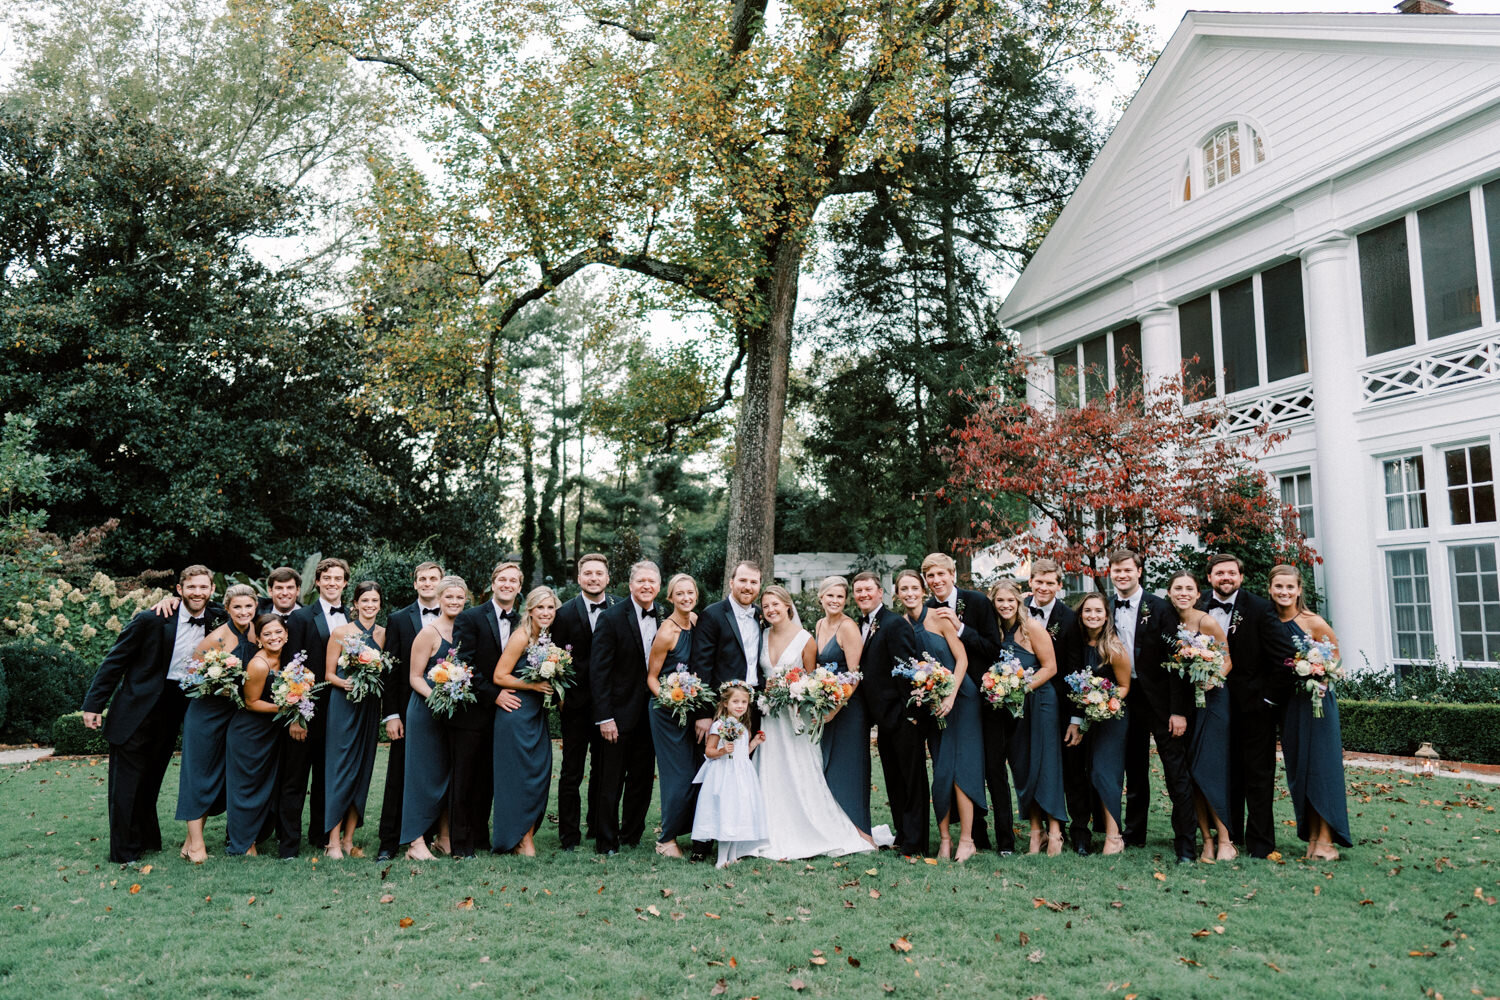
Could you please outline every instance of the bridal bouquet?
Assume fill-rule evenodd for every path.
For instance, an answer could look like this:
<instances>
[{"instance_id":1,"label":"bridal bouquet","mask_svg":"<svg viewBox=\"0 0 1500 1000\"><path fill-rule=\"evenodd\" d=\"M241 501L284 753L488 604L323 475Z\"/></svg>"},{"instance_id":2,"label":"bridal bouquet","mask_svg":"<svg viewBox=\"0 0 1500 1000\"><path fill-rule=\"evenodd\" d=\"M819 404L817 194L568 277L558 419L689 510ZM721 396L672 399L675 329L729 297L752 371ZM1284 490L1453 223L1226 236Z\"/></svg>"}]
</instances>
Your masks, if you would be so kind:
<instances>
[{"instance_id":1,"label":"bridal bouquet","mask_svg":"<svg viewBox=\"0 0 1500 1000\"><path fill-rule=\"evenodd\" d=\"M391 655L366 642L366 634L354 629L341 640L344 650L338 661L344 672L344 676L351 684L345 695L351 703L359 703L371 696L380 696L383 690L384 674L389 671L393 663Z\"/></svg>"},{"instance_id":2,"label":"bridal bouquet","mask_svg":"<svg viewBox=\"0 0 1500 1000\"><path fill-rule=\"evenodd\" d=\"M792 716L794 731L807 734L815 742L820 739L827 717L845 704L862 678L861 674L853 672L838 673L820 664L809 671L799 665L770 676L760 700L762 711L768 713L785 711ZM808 721L802 722L805 711Z\"/></svg>"},{"instance_id":3,"label":"bridal bouquet","mask_svg":"<svg viewBox=\"0 0 1500 1000\"><path fill-rule=\"evenodd\" d=\"M1198 708L1206 707L1206 692L1225 684L1224 668L1228 652L1223 644L1211 636L1179 626L1176 638L1178 645L1177 653L1164 665L1194 683L1195 703Z\"/></svg>"},{"instance_id":4,"label":"bridal bouquet","mask_svg":"<svg viewBox=\"0 0 1500 1000\"><path fill-rule=\"evenodd\" d=\"M187 698L200 698L208 696L222 696L231 698L237 706L244 707L242 687L245 670L240 659L227 651L216 648L206 651L201 659L195 659L189 662L187 676L180 682Z\"/></svg>"},{"instance_id":5,"label":"bridal bouquet","mask_svg":"<svg viewBox=\"0 0 1500 1000\"><path fill-rule=\"evenodd\" d=\"M1308 636L1298 635L1292 637L1296 648L1295 656L1286 663L1292 667L1312 701L1314 718L1322 718L1324 714L1323 700L1327 693L1330 682L1343 680L1345 676L1337 650L1332 642L1316 640Z\"/></svg>"},{"instance_id":6,"label":"bridal bouquet","mask_svg":"<svg viewBox=\"0 0 1500 1000\"><path fill-rule=\"evenodd\" d=\"M663 674L659 679L659 691L655 700L656 705L673 713L679 726L686 726L690 715L696 709L712 707L713 697L698 676L686 671L677 671L669 674Z\"/></svg>"},{"instance_id":7,"label":"bridal bouquet","mask_svg":"<svg viewBox=\"0 0 1500 1000\"><path fill-rule=\"evenodd\" d=\"M1095 675L1087 671L1079 671L1066 677L1066 682L1072 690L1068 697L1080 711L1084 721L1080 724L1080 732L1086 732L1093 722L1106 721L1122 717L1124 713L1124 701L1118 697L1115 681Z\"/></svg>"},{"instance_id":8,"label":"bridal bouquet","mask_svg":"<svg viewBox=\"0 0 1500 1000\"><path fill-rule=\"evenodd\" d=\"M901 676L910 680L912 688L907 704L913 706L924 706L933 713L939 729L946 728L947 721L945 717L935 715L936 707L957 689L957 681L951 670L937 661L929 652L920 657L910 659L906 665L894 667L892 671L893 676Z\"/></svg>"},{"instance_id":9,"label":"bridal bouquet","mask_svg":"<svg viewBox=\"0 0 1500 1000\"><path fill-rule=\"evenodd\" d=\"M459 659L457 647L451 647L443 657L429 668L425 677L432 691L425 700L429 709L433 714L451 718L462 705L475 703L476 699L472 689L473 673L469 666Z\"/></svg>"},{"instance_id":10,"label":"bridal bouquet","mask_svg":"<svg viewBox=\"0 0 1500 1000\"><path fill-rule=\"evenodd\" d=\"M980 685L981 694L992 708L1007 709L1015 719L1024 718L1025 697L1035 671L1023 667L1018 657L1008 649L1002 649L999 660L981 676Z\"/></svg>"},{"instance_id":11,"label":"bridal bouquet","mask_svg":"<svg viewBox=\"0 0 1500 1000\"><path fill-rule=\"evenodd\" d=\"M271 702L277 706L276 719L287 726L300 723L304 726L308 725L315 714L316 704L313 695L326 685L317 682L313 673L305 665L306 653L299 651L290 662L276 673L271 683Z\"/></svg>"},{"instance_id":12,"label":"bridal bouquet","mask_svg":"<svg viewBox=\"0 0 1500 1000\"><path fill-rule=\"evenodd\" d=\"M552 644L548 635L544 632L537 642L528 647L524 663L519 674L522 680L530 683L545 682L552 686L554 694L561 698L574 682L573 660L570 647L562 647ZM553 705L553 694L544 697L544 705L549 708Z\"/></svg>"}]
</instances>

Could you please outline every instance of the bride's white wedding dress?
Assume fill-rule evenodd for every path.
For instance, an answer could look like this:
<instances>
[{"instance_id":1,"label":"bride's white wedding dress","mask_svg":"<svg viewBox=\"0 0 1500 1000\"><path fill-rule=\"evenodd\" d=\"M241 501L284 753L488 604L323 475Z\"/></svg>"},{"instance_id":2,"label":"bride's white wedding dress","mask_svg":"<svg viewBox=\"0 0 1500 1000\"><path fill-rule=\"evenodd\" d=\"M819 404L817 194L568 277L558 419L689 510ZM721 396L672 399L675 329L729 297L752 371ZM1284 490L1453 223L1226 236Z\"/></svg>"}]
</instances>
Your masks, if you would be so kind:
<instances>
[{"instance_id":1,"label":"bride's white wedding dress","mask_svg":"<svg viewBox=\"0 0 1500 1000\"><path fill-rule=\"evenodd\" d=\"M864 840L833 797L824 778L820 748L804 733L797 733L791 716L778 713L766 716L762 723L767 739L756 752L757 766L766 813L767 839L752 846L750 855L773 859L804 858L823 855L835 856L875 850L873 846ZM759 669L766 678L800 664L804 645L811 639L804 629L790 641L774 666L769 659L769 632L762 635Z\"/></svg>"}]
</instances>

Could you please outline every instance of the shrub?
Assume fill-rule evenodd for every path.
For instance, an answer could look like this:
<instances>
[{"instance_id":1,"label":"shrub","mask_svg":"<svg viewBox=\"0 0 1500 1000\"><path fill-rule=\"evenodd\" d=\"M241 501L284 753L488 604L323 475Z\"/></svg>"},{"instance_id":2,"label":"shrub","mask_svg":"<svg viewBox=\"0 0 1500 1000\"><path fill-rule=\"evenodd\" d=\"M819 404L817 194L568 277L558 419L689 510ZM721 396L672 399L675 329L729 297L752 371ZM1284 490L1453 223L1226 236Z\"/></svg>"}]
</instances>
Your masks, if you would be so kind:
<instances>
[{"instance_id":1,"label":"shrub","mask_svg":"<svg viewBox=\"0 0 1500 1000\"><path fill-rule=\"evenodd\" d=\"M0 732L4 731L5 723L7 715L9 696L8 687L3 662L0 662Z\"/></svg>"},{"instance_id":2,"label":"shrub","mask_svg":"<svg viewBox=\"0 0 1500 1000\"><path fill-rule=\"evenodd\" d=\"M48 579L34 594L21 597L10 604L0 625L13 639L37 644L54 644L67 652L76 652L89 662L98 664L131 617L154 604L165 594L164 590L139 588L122 594L113 580L101 573L96 573L86 587L76 587L64 579Z\"/></svg>"},{"instance_id":3,"label":"shrub","mask_svg":"<svg viewBox=\"0 0 1500 1000\"><path fill-rule=\"evenodd\" d=\"M1341 698L1338 705L1343 745L1346 750L1390 755L1409 756L1427 740L1443 759L1486 764L1500 763L1500 704L1429 704L1407 701L1361 701Z\"/></svg>"},{"instance_id":4,"label":"shrub","mask_svg":"<svg viewBox=\"0 0 1500 1000\"><path fill-rule=\"evenodd\" d=\"M0 729L0 741L15 743L45 742L51 736L53 721L61 714L78 710L93 676L94 668L75 652L53 645L39 645L32 642L10 642L0 647L0 664L3 668L9 693L4 725Z\"/></svg>"},{"instance_id":5,"label":"shrub","mask_svg":"<svg viewBox=\"0 0 1500 1000\"><path fill-rule=\"evenodd\" d=\"M52 741L55 754L61 756L81 756L108 755L109 745L102 734L102 730L90 730L84 725L81 712L71 712L58 717L52 725Z\"/></svg>"},{"instance_id":6,"label":"shrub","mask_svg":"<svg viewBox=\"0 0 1500 1000\"><path fill-rule=\"evenodd\" d=\"M1475 704L1500 703L1500 670L1492 667L1457 667L1436 662L1394 668L1356 670L1338 686L1340 696L1362 701L1397 701L1433 704Z\"/></svg>"},{"instance_id":7,"label":"shrub","mask_svg":"<svg viewBox=\"0 0 1500 1000\"><path fill-rule=\"evenodd\" d=\"M352 585L365 580L375 580L381 587L383 608L380 620L384 621L390 612L405 606L416 599L413 581L413 568L425 561L437 561L429 549L395 549L387 542L382 541L368 549L352 562L349 595L352 595Z\"/></svg>"}]
</instances>

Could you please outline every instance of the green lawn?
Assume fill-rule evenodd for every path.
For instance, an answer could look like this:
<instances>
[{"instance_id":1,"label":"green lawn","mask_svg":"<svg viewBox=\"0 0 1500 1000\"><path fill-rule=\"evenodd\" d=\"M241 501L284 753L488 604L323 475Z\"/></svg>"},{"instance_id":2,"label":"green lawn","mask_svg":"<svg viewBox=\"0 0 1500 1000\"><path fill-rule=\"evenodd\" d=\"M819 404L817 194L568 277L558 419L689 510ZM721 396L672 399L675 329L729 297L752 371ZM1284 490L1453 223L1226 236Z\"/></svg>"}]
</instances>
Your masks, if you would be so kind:
<instances>
[{"instance_id":1,"label":"green lawn","mask_svg":"<svg viewBox=\"0 0 1500 1000\"><path fill-rule=\"evenodd\" d=\"M647 846L605 861L587 853L561 854L552 826L540 835L541 857L426 863L216 857L195 868L168 852L154 857L149 873L104 864L106 767L103 760L80 758L0 771L0 997L426 997L476 991L492 996L693 998L806 996L1247 998L1500 995L1500 819L1497 789L1453 780L1351 771L1351 812L1357 846L1336 864L1303 864L1285 825L1286 862L1180 867L1171 863L1165 810L1156 807L1150 845L1116 858L979 857L967 865L909 863L887 851L842 862L742 863L722 873L706 865L660 861ZM162 796L163 830L177 837L182 825L168 822L173 795ZM209 823L210 849L222 846L222 819ZM1277 818L1290 823L1290 805L1281 801Z\"/></svg>"}]
</instances>

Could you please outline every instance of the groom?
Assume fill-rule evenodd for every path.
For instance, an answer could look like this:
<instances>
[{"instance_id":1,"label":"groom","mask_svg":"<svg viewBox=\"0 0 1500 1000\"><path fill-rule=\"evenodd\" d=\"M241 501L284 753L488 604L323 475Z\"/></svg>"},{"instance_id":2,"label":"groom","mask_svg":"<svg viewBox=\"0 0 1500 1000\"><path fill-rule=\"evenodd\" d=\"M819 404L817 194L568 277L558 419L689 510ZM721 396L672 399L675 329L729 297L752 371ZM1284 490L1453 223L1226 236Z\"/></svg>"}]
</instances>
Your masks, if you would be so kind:
<instances>
[{"instance_id":1,"label":"groom","mask_svg":"<svg viewBox=\"0 0 1500 1000\"><path fill-rule=\"evenodd\" d=\"M892 669L919 655L910 621L885 607L883 587L879 575L868 571L855 575L852 586L854 599L859 611L863 646L860 662L865 703L877 726L877 742L895 834L895 848L905 855L926 855L928 847L928 809L930 797L926 766L926 750L922 734L907 703L910 687L902 678L892 675Z\"/></svg>"},{"instance_id":2,"label":"groom","mask_svg":"<svg viewBox=\"0 0 1500 1000\"><path fill-rule=\"evenodd\" d=\"M693 631L689 667L716 695L721 684L732 680L743 680L758 692L764 688L764 678L760 676L759 661L761 626L760 612L755 602L760 593L762 576L759 566L754 561L742 560L736 565L731 578L728 597L703 609ZM694 721L699 742L705 741L712 721L706 716ZM751 727L758 727L759 721L752 705Z\"/></svg>"}]
</instances>

